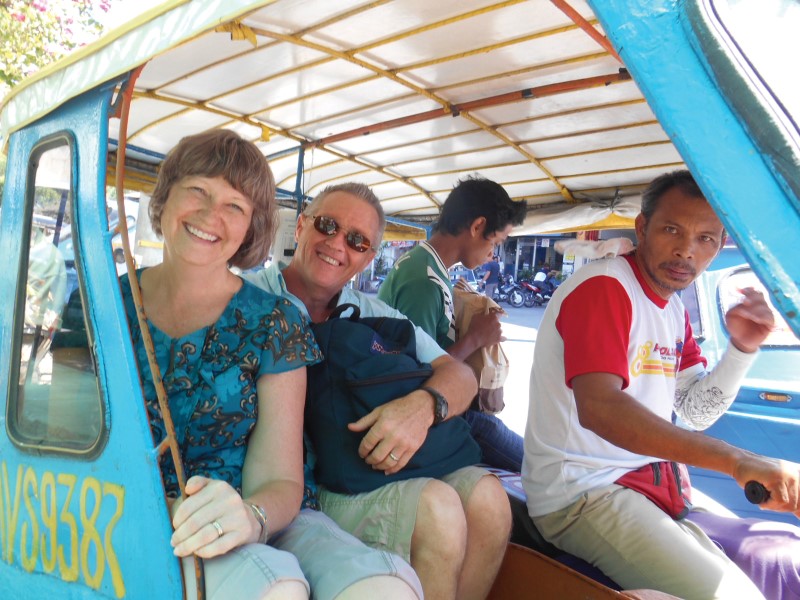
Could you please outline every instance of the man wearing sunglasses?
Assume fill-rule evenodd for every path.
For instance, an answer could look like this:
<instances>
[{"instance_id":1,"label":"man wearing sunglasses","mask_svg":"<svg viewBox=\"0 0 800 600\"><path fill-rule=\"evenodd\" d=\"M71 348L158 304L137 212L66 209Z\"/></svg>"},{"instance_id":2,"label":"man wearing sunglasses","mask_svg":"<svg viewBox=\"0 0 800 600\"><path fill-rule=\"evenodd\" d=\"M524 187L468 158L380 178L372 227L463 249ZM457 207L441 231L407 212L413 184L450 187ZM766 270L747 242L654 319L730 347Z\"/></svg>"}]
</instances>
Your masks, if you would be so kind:
<instances>
[{"instance_id":1,"label":"man wearing sunglasses","mask_svg":"<svg viewBox=\"0 0 800 600\"><path fill-rule=\"evenodd\" d=\"M426 598L486 598L502 561L511 528L510 508L505 492L497 479L478 467L465 467L448 476L448 480L409 480L390 483L373 492L349 496L319 489L321 508L343 527L373 547L394 552L409 561L419 576ZM386 222L383 210L373 192L364 184L346 183L324 189L310 204L295 224L296 250L289 265L277 264L248 277L255 284L290 300L314 322L326 321L338 304L357 304L363 316L407 317L379 300L347 287L348 282L367 267L381 241ZM401 470L422 444L432 423L464 413L478 389L471 369L448 355L420 327L416 327L417 358L432 365L434 372L424 385L437 392L436 396L422 388L386 404L350 426L351 430L365 432L359 453L368 464L391 475ZM415 516L408 519L397 518L402 514Z\"/></svg>"},{"instance_id":2,"label":"man wearing sunglasses","mask_svg":"<svg viewBox=\"0 0 800 600\"><path fill-rule=\"evenodd\" d=\"M525 216L526 203L513 201L498 183L479 177L471 177L459 182L448 195L433 234L427 242L423 242L399 259L380 288L378 298L397 309L426 331L454 358L463 361L478 349L496 344L502 340L501 324L497 313L473 316L468 329L456 341L453 288L447 270L459 262L469 269L473 269L491 259L497 246L506 240L513 226L521 224ZM523 439L494 415L469 409L464 415L482 452L482 461L491 466L515 472L520 472L523 454Z\"/></svg>"}]
</instances>

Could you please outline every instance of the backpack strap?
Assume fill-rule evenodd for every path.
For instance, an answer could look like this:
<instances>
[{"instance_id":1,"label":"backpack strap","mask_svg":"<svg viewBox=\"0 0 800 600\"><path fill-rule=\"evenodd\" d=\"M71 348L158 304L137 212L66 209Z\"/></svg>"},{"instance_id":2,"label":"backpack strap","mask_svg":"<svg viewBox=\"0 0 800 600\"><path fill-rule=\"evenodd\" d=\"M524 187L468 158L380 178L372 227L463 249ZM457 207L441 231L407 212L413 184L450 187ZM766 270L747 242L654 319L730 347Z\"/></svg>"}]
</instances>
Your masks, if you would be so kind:
<instances>
[{"instance_id":1,"label":"backpack strap","mask_svg":"<svg viewBox=\"0 0 800 600\"><path fill-rule=\"evenodd\" d=\"M348 318L353 321L359 320L360 316L360 309L357 305L350 303L346 303L338 306L334 309L328 318L328 320L337 318L341 318L341 315L349 309L352 309L352 314Z\"/></svg>"}]
</instances>

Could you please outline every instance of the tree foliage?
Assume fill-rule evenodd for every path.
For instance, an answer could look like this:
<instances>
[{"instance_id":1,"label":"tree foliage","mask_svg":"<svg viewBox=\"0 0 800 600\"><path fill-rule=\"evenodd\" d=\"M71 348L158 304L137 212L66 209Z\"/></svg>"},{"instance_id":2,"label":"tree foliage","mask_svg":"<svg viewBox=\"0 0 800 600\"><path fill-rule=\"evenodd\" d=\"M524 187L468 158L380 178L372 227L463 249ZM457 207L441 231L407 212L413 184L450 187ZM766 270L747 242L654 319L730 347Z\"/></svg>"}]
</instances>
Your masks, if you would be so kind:
<instances>
[{"instance_id":1,"label":"tree foliage","mask_svg":"<svg viewBox=\"0 0 800 600\"><path fill-rule=\"evenodd\" d=\"M112 0L0 0L0 84L12 87L42 67L48 65L70 51L95 39L102 30L102 24L95 18L99 11L108 12Z\"/></svg>"}]
</instances>

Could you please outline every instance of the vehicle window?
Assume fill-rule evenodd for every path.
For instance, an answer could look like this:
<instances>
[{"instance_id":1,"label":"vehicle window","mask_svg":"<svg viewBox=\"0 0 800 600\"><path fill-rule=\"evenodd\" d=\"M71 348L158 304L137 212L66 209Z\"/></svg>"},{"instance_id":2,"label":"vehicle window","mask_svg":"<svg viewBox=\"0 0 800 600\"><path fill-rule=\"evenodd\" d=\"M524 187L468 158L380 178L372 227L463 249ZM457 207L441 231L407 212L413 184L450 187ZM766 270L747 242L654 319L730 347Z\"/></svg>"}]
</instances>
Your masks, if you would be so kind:
<instances>
[{"instance_id":1,"label":"vehicle window","mask_svg":"<svg viewBox=\"0 0 800 600\"><path fill-rule=\"evenodd\" d=\"M800 346L800 340L793 333L784 319L772 304L766 290L750 267L743 267L734 270L720 281L717 288L719 309L723 316L732 307L740 302L742 298L741 289L751 287L763 293L772 310L776 325L761 347L777 347Z\"/></svg>"},{"instance_id":2,"label":"vehicle window","mask_svg":"<svg viewBox=\"0 0 800 600\"><path fill-rule=\"evenodd\" d=\"M681 299L688 313L691 327L694 336L699 342L705 339L698 295L697 284L693 283L680 293Z\"/></svg>"},{"instance_id":3,"label":"vehicle window","mask_svg":"<svg viewBox=\"0 0 800 600\"><path fill-rule=\"evenodd\" d=\"M800 55L800 38L795 34L800 26L800 4L795 0L713 0L719 18L734 38L737 45L766 87L781 104L783 108L796 123L800 118L800 87L796 77L787 77L787 71L794 62L793 57Z\"/></svg>"},{"instance_id":4,"label":"vehicle window","mask_svg":"<svg viewBox=\"0 0 800 600\"><path fill-rule=\"evenodd\" d=\"M800 38L796 34L800 26L800 3L796 0L694 0L701 6L708 5L706 25L702 18L694 22L709 63L723 90L736 90L726 95L728 101L746 125L756 143L769 160L770 168L776 172L796 198L800 193L800 176L796 167L800 159L800 84L797 77L786 74L793 73L793 60L800 52Z\"/></svg>"},{"instance_id":5,"label":"vehicle window","mask_svg":"<svg viewBox=\"0 0 800 600\"><path fill-rule=\"evenodd\" d=\"M23 276L26 285L20 288L15 321L15 343L11 379L18 384L10 389L7 413L8 428L12 439L23 448L74 454L91 452L99 442L102 420L102 410L98 384L71 242L74 238L72 211L72 149L65 139L39 147L34 153L27 194L32 195L33 212L26 232L28 253Z\"/></svg>"}]
</instances>

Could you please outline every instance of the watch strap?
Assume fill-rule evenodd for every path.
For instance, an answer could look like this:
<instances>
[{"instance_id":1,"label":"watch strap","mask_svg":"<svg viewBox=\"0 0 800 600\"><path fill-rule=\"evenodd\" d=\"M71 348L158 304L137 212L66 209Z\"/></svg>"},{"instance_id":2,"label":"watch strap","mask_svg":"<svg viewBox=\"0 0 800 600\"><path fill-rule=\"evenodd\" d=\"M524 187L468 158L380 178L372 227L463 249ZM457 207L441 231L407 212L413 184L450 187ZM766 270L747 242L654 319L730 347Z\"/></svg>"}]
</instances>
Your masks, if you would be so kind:
<instances>
[{"instance_id":1,"label":"watch strap","mask_svg":"<svg viewBox=\"0 0 800 600\"><path fill-rule=\"evenodd\" d=\"M428 386L421 386L421 389L430 394L434 400L434 419L432 425L437 425L443 421L446 418L447 414L448 403L442 394L436 390Z\"/></svg>"}]
</instances>

